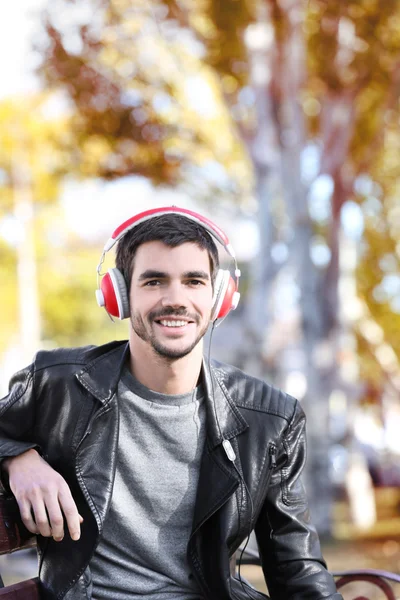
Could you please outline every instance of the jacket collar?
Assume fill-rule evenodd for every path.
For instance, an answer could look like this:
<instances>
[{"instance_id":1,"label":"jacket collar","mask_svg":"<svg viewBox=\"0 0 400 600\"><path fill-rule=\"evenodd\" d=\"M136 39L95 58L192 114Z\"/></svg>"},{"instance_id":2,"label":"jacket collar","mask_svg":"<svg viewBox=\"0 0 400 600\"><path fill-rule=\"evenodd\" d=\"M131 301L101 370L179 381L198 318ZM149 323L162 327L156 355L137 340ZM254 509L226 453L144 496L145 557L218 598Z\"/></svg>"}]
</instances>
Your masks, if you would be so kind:
<instances>
[{"instance_id":1,"label":"jacket collar","mask_svg":"<svg viewBox=\"0 0 400 600\"><path fill-rule=\"evenodd\" d=\"M202 374L202 381L204 386L207 411L207 427L209 440L214 448L225 440L229 440L241 433L249 426L236 407L224 380L225 376L223 369L211 361L203 359ZM123 366L129 354L129 342L114 342L106 346L107 350L104 352L105 347L89 350L89 364L77 374L78 380L91 394L104 404L110 401L117 388Z\"/></svg>"},{"instance_id":2,"label":"jacket collar","mask_svg":"<svg viewBox=\"0 0 400 600\"><path fill-rule=\"evenodd\" d=\"M213 361L209 361L203 358L202 379L205 390L205 398L207 410L207 425L209 440L213 448L220 444L224 440L229 440L237 436L248 428L248 424L235 405L224 379L225 375L221 367L218 367Z\"/></svg>"},{"instance_id":3,"label":"jacket collar","mask_svg":"<svg viewBox=\"0 0 400 600\"><path fill-rule=\"evenodd\" d=\"M96 398L104 404L110 401L117 388L123 366L129 353L129 343L125 341L110 344L90 350L88 358L89 362L76 376L82 385Z\"/></svg>"}]
</instances>

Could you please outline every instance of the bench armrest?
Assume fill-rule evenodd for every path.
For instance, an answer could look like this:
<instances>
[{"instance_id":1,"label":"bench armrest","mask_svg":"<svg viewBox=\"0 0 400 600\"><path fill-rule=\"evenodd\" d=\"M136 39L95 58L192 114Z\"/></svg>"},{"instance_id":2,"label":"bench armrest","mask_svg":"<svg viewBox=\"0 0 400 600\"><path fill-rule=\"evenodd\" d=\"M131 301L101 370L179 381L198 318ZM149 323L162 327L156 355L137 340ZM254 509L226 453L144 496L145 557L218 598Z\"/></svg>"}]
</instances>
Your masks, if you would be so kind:
<instances>
[{"instance_id":1,"label":"bench armrest","mask_svg":"<svg viewBox=\"0 0 400 600\"><path fill-rule=\"evenodd\" d=\"M390 582L400 584L400 575L387 571L375 569L350 569L345 571L335 571L331 572L336 581L336 585L338 590L351 583L365 582L375 586L382 591L386 600L397 600L397 597ZM260 560L258 552L251 548L246 548L241 560L241 564L250 564L260 566ZM356 600L369 600L365 597L357 596ZM237 554L237 560L240 555L240 549Z\"/></svg>"},{"instance_id":2,"label":"bench armrest","mask_svg":"<svg viewBox=\"0 0 400 600\"><path fill-rule=\"evenodd\" d=\"M34 547L36 544L36 536L27 530L21 520L18 504L13 496L0 494L0 554L6 554L24 548Z\"/></svg>"}]
</instances>

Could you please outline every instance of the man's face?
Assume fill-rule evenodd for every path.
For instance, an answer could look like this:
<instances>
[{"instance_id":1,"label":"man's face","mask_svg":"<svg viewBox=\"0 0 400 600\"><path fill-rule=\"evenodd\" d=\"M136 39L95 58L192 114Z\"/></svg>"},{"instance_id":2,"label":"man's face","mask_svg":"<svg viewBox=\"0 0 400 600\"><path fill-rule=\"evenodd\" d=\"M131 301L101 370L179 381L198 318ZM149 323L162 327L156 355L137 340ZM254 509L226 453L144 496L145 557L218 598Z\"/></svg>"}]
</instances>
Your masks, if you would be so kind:
<instances>
[{"instance_id":1,"label":"man's face","mask_svg":"<svg viewBox=\"0 0 400 600\"><path fill-rule=\"evenodd\" d=\"M131 325L135 334L144 341L149 343L158 355L171 359L179 359L189 354L206 333L210 320L212 304L212 287L208 252L191 242L172 248L159 241L150 241L139 246L135 255L130 292Z\"/></svg>"}]
</instances>

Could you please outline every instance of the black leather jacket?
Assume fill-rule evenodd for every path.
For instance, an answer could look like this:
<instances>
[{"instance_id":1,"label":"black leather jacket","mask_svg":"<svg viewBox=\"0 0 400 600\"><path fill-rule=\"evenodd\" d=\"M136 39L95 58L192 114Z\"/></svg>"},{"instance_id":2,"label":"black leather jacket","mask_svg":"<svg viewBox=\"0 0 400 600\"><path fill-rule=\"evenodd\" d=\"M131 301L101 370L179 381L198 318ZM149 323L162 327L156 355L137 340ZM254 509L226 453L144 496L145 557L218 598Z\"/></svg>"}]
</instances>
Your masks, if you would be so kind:
<instances>
[{"instance_id":1,"label":"black leather jacket","mask_svg":"<svg viewBox=\"0 0 400 600\"><path fill-rule=\"evenodd\" d=\"M323 561L317 535L310 521L305 493L299 477L305 461L305 415L296 400L233 367L212 362L211 374L206 363L203 370L207 410L207 437L201 465L191 538L188 545L189 562L206 600L257 599L266 597L252 590L247 595L230 570L230 559L251 530L255 529L264 571L272 599L341 600ZM112 493L118 443L119 416L116 391L121 369L129 351L127 342L114 342L104 346L39 352L33 364L13 377L9 394L0 401L0 459L17 455L33 447L67 480L84 521L80 541L71 541L67 531L62 543L38 536L38 546L42 561L40 573L43 599L85 600L91 597L89 562L101 535Z\"/></svg>"}]
</instances>

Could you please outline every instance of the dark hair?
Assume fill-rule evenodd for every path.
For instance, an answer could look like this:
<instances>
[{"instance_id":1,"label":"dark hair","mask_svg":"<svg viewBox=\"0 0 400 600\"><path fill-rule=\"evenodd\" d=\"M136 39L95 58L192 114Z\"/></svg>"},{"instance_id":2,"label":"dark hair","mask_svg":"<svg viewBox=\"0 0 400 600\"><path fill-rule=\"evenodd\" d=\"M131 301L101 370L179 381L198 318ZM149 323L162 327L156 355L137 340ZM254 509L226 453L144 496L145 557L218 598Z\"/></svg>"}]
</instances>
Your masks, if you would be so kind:
<instances>
[{"instance_id":1,"label":"dark hair","mask_svg":"<svg viewBox=\"0 0 400 600\"><path fill-rule=\"evenodd\" d=\"M170 247L176 247L184 243L191 242L208 251L210 263L211 278L213 286L219 265L218 249L212 237L205 228L193 221L179 214L166 214L154 217L139 224L125 234L118 242L116 254L116 266L121 272L124 277L128 291L130 290L135 255L138 247L144 243L152 241L160 241Z\"/></svg>"}]
</instances>

